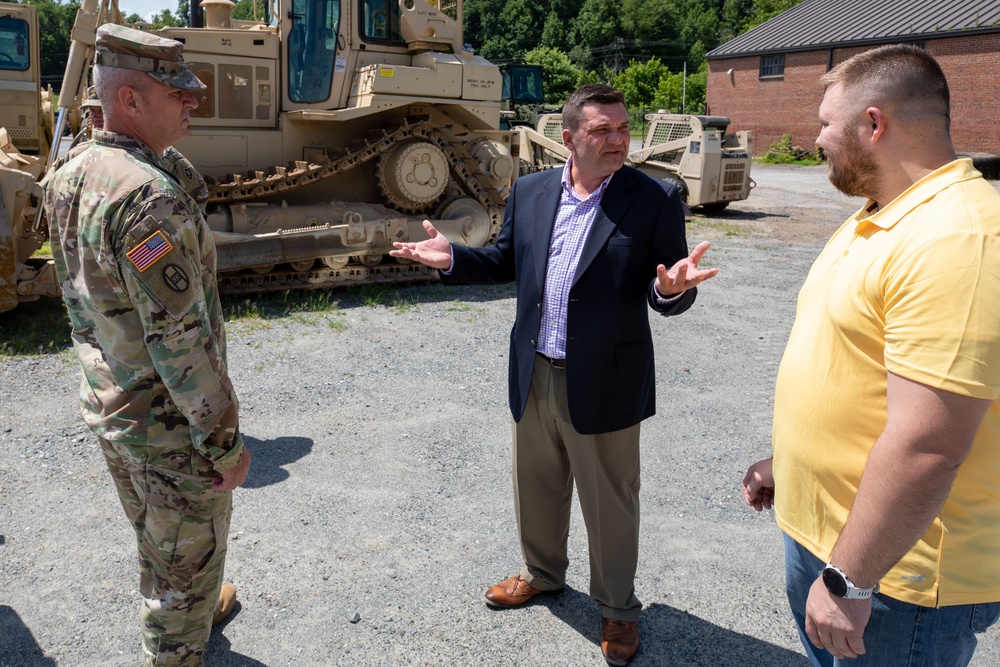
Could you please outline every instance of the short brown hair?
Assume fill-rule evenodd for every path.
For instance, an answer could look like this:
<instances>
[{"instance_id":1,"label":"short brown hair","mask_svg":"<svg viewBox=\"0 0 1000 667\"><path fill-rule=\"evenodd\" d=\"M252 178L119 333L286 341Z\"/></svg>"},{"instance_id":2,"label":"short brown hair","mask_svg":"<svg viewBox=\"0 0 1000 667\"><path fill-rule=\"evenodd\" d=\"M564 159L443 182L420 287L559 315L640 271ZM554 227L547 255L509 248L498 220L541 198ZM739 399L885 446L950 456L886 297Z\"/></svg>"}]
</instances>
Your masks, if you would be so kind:
<instances>
[{"instance_id":1,"label":"short brown hair","mask_svg":"<svg viewBox=\"0 0 1000 667\"><path fill-rule=\"evenodd\" d=\"M625 105L625 99L623 93L610 86L602 84L585 84L573 92L564 104L562 114L563 127L572 130L577 129L582 119L582 108L587 104L620 104Z\"/></svg>"},{"instance_id":2,"label":"short brown hair","mask_svg":"<svg viewBox=\"0 0 1000 667\"><path fill-rule=\"evenodd\" d=\"M820 78L820 83L827 86L839 83L850 93L850 97L860 105L888 106L903 114L942 114L946 120L950 118L950 93L946 78L939 64L926 50L912 45L894 44L880 47L858 54L838 65Z\"/></svg>"}]
</instances>

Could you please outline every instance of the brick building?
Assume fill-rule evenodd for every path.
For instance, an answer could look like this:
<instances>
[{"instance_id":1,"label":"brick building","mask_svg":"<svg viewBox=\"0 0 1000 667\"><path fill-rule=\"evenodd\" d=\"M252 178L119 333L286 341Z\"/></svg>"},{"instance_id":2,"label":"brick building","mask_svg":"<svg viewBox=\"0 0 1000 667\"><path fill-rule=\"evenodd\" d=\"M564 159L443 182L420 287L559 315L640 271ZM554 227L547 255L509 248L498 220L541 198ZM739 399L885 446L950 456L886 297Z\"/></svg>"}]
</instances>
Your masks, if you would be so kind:
<instances>
[{"instance_id":1,"label":"brick building","mask_svg":"<svg viewBox=\"0 0 1000 667\"><path fill-rule=\"evenodd\" d=\"M912 43L927 49L939 62L948 79L951 92L952 137L958 152L1000 154L1000 0L807 0L708 53L707 105L709 114L731 117L730 130L754 130L756 155L760 155L789 132L795 145L811 150L819 130L817 111L824 92L817 79L825 72L858 52L888 43Z\"/></svg>"}]
</instances>

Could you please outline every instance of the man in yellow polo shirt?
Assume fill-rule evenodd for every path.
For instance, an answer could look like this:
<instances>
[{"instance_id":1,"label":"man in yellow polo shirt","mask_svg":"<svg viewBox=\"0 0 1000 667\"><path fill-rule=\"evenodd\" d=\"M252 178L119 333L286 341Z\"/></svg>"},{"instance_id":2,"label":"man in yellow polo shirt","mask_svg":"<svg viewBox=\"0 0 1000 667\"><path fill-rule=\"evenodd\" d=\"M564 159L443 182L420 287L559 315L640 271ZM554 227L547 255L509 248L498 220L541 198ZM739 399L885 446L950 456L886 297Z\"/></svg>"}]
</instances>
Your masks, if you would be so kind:
<instances>
[{"instance_id":1,"label":"man in yellow polo shirt","mask_svg":"<svg viewBox=\"0 0 1000 667\"><path fill-rule=\"evenodd\" d=\"M832 183L847 195L868 197L868 202L836 232L814 264L798 297L796 318L777 378L773 432L773 458L752 465L742 485L746 501L758 510L775 505L777 523L786 536L786 591L807 655L816 666L943 667L969 664L977 636L1000 617L1000 337L1000 194L964 159L957 159L949 135L949 91L943 72L928 52L912 46L892 45L858 54L821 77L826 92L819 111L821 130L817 142L827 155Z\"/></svg>"}]
</instances>

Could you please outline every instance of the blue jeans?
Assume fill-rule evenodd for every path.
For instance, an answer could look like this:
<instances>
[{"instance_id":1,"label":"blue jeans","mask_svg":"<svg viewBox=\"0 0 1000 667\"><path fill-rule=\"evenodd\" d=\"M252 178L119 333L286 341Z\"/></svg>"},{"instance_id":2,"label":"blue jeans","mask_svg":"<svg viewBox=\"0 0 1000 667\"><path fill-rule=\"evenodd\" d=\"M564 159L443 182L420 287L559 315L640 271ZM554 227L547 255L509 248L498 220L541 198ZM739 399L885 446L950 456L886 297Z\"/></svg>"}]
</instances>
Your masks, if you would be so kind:
<instances>
[{"instance_id":1,"label":"blue jeans","mask_svg":"<svg viewBox=\"0 0 1000 667\"><path fill-rule=\"evenodd\" d=\"M977 634L983 632L1000 618L1000 602L961 605L937 608L930 608L902 602L881 594L874 596L871 616L863 636L866 653L854 659L836 659L826 650L815 647L808 639L805 629L805 609L809 591L825 564L785 534L786 591L802 644L811 663L816 667L966 667L971 660L977 644Z\"/></svg>"}]
</instances>

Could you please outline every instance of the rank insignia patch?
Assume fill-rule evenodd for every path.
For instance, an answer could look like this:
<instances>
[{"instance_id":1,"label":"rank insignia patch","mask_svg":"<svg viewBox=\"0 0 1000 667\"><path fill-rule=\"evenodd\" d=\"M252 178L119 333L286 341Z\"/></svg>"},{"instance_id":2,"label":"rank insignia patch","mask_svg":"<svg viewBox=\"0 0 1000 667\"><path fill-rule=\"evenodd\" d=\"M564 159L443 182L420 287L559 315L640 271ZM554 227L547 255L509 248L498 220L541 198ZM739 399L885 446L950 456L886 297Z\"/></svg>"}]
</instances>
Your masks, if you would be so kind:
<instances>
[{"instance_id":1,"label":"rank insignia patch","mask_svg":"<svg viewBox=\"0 0 1000 667\"><path fill-rule=\"evenodd\" d=\"M128 258L140 272L143 272L172 250L172 246L161 231L157 231L127 253Z\"/></svg>"}]
</instances>

